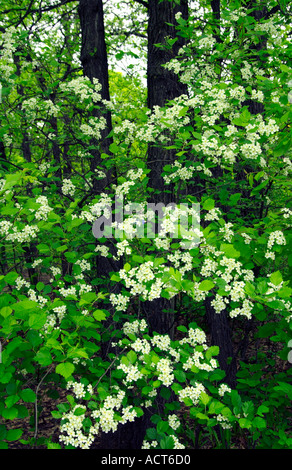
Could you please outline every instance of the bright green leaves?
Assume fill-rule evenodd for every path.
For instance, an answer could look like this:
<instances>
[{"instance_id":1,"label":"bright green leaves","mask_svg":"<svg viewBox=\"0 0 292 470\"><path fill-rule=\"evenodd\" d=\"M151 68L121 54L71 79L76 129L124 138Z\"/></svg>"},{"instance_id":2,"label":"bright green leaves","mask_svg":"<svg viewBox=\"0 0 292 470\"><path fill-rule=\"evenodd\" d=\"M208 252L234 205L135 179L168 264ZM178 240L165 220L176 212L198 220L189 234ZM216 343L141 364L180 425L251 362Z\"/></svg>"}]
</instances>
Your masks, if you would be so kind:
<instances>
[{"instance_id":1,"label":"bright green leaves","mask_svg":"<svg viewBox=\"0 0 292 470\"><path fill-rule=\"evenodd\" d=\"M203 209L208 211L212 210L215 206L215 201L213 199L209 198L210 199L206 199L203 203L202 209L203 207Z\"/></svg>"},{"instance_id":2,"label":"bright green leaves","mask_svg":"<svg viewBox=\"0 0 292 470\"><path fill-rule=\"evenodd\" d=\"M47 315L43 312L39 312L41 313L38 313L30 315L28 322L29 327L33 329L40 329L43 327L47 320Z\"/></svg>"},{"instance_id":3,"label":"bright green leaves","mask_svg":"<svg viewBox=\"0 0 292 470\"><path fill-rule=\"evenodd\" d=\"M93 313L93 317L98 321L102 321L106 319L106 311L102 310L95 310Z\"/></svg>"},{"instance_id":4,"label":"bright green leaves","mask_svg":"<svg viewBox=\"0 0 292 470\"><path fill-rule=\"evenodd\" d=\"M245 127L249 124L251 116L251 114L248 110L247 108L248 107L244 108L239 117L232 120L232 124L236 126Z\"/></svg>"},{"instance_id":5,"label":"bright green leaves","mask_svg":"<svg viewBox=\"0 0 292 470\"><path fill-rule=\"evenodd\" d=\"M221 244L220 247L220 251L222 251L225 255L226 257L231 258L238 258L240 257L240 253L239 251L235 249L233 244Z\"/></svg>"},{"instance_id":6,"label":"bright green leaves","mask_svg":"<svg viewBox=\"0 0 292 470\"><path fill-rule=\"evenodd\" d=\"M282 275L279 271L272 273L269 278L270 282L271 282L276 286L278 286L283 280Z\"/></svg>"},{"instance_id":7,"label":"bright green leaves","mask_svg":"<svg viewBox=\"0 0 292 470\"><path fill-rule=\"evenodd\" d=\"M4 276L4 279L7 284L12 285L16 282L15 281L19 276L19 274L15 272L12 271L10 272Z\"/></svg>"},{"instance_id":8,"label":"bright green leaves","mask_svg":"<svg viewBox=\"0 0 292 470\"><path fill-rule=\"evenodd\" d=\"M61 375L66 379L68 379L73 373L75 369L75 368L74 364L67 362L63 363L61 363L56 366L56 372Z\"/></svg>"},{"instance_id":9,"label":"bright green leaves","mask_svg":"<svg viewBox=\"0 0 292 470\"><path fill-rule=\"evenodd\" d=\"M215 288L215 283L213 281L209 280L205 280L200 283L198 288L200 289L198 290L205 291L210 291L214 286Z\"/></svg>"}]
</instances>

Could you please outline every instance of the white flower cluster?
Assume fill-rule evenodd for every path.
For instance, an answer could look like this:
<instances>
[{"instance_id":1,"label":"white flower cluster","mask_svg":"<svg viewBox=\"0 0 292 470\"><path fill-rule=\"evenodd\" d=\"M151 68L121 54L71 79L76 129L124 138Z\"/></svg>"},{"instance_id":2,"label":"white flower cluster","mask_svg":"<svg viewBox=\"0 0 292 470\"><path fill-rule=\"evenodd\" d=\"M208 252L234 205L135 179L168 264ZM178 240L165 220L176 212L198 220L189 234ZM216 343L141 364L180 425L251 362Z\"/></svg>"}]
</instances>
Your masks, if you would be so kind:
<instances>
[{"instance_id":1,"label":"white flower cluster","mask_svg":"<svg viewBox=\"0 0 292 470\"><path fill-rule=\"evenodd\" d=\"M194 350L193 354L189 356L188 360L183 364L183 369L186 370L191 370L193 366L201 370L212 371L217 368L217 362L215 359L211 359L209 364L207 363L203 353L199 351ZM201 359L205 362L201 362L200 360Z\"/></svg>"},{"instance_id":2,"label":"white flower cluster","mask_svg":"<svg viewBox=\"0 0 292 470\"><path fill-rule=\"evenodd\" d=\"M156 448L158 446L158 442L155 440L154 440L150 442L146 440L143 440L142 444L141 449L147 449Z\"/></svg>"},{"instance_id":3,"label":"white flower cluster","mask_svg":"<svg viewBox=\"0 0 292 470\"><path fill-rule=\"evenodd\" d=\"M220 216L221 216L221 212L219 208L212 208L214 209L210 209L205 216L205 219L206 221L219 220Z\"/></svg>"},{"instance_id":4,"label":"white flower cluster","mask_svg":"<svg viewBox=\"0 0 292 470\"><path fill-rule=\"evenodd\" d=\"M59 117L58 116L60 111L59 107L55 104L49 99L42 102L42 107L44 111L46 111L49 116Z\"/></svg>"},{"instance_id":5,"label":"white flower cluster","mask_svg":"<svg viewBox=\"0 0 292 470\"><path fill-rule=\"evenodd\" d=\"M136 334L140 332L144 332L146 330L147 326L147 324L144 319L140 320L135 320L131 322L125 322L123 326L123 331L125 335L134 334Z\"/></svg>"},{"instance_id":6,"label":"white flower cluster","mask_svg":"<svg viewBox=\"0 0 292 470\"><path fill-rule=\"evenodd\" d=\"M284 208L282 209L281 210L282 214L283 212L283 217L286 218L286 219L291 217L292 215L292 210L288 208Z\"/></svg>"},{"instance_id":7,"label":"white flower cluster","mask_svg":"<svg viewBox=\"0 0 292 470\"><path fill-rule=\"evenodd\" d=\"M223 238L226 242L227 241L231 242L233 235L234 237L234 232L230 229L234 226L233 225L232 223L225 223L225 225L218 230L220 231L218 232L223 233Z\"/></svg>"},{"instance_id":8,"label":"white flower cluster","mask_svg":"<svg viewBox=\"0 0 292 470\"><path fill-rule=\"evenodd\" d=\"M84 384L80 382L78 383L79 382L68 381L66 387L68 391L71 387L73 390L74 395L75 393L76 398L80 399L86 396L86 389Z\"/></svg>"},{"instance_id":9,"label":"white flower cluster","mask_svg":"<svg viewBox=\"0 0 292 470\"><path fill-rule=\"evenodd\" d=\"M32 264L32 268L36 268L37 266L43 262L43 260L41 259L36 259Z\"/></svg>"},{"instance_id":10,"label":"white flower cluster","mask_svg":"<svg viewBox=\"0 0 292 470\"><path fill-rule=\"evenodd\" d=\"M173 368L171 365L171 361L163 358L159 361L157 365L158 379L159 380L166 386L170 386L173 382L174 381Z\"/></svg>"},{"instance_id":11,"label":"white flower cluster","mask_svg":"<svg viewBox=\"0 0 292 470\"><path fill-rule=\"evenodd\" d=\"M61 424L59 440L67 445L70 444L76 448L89 449L96 436L101 431L107 433L116 431L118 427L119 423L123 424L134 421L137 416L136 410L131 406L123 407L122 402L125 396L125 391L118 389L120 388L116 386L112 388L118 390L112 395L108 395L97 410L91 411L90 418L96 421L89 429L88 434L84 434L83 423L86 413L89 413L85 405L77 405L69 412L63 415L63 420L65 423ZM94 390L91 384L85 386L85 384L69 381L66 388L72 388L76 398L83 399L88 392L92 397L94 394ZM120 416L116 413L120 411Z\"/></svg>"},{"instance_id":12,"label":"white flower cluster","mask_svg":"<svg viewBox=\"0 0 292 470\"><path fill-rule=\"evenodd\" d=\"M116 398L111 401L107 400L104 404L102 408L93 412L91 416L99 421L95 424L96 428L99 425L102 431L106 433L109 432L116 432L119 423L124 424L129 421L129 422L133 422L137 416L137 414L134 408L130 406L121 409L121 418L119 421L115 416L115 412L114 407L118 410L122 407L122 401L124 397L125 392L120 391Z\"/></svg>"},{"instance_id":13,"label":"white flower cluster","mask_svg":"<svg viewBox=\"0 0 292 470\"><path fill-rule=\"evenodd\" d=\"M175 430L179 428L181 423L180 422L179 418L174 414L168 416L168 423L171 428Z\"/></svg>"},{"instance_id":14,"label":"white flower cluster","mask_svg":"<svg viewBox=\"0 0 292 470\"><path fill-rule=\"evenodd\" d=\"M95 436L98 432L98 428L91 427L88 435L84 434L83 429L84 414L74 414L77 411L84 410L85 414L87 408L83 405L76 405L70 412L64 414L63 418L65 423L61 424L60 429L61 433L59 437L60 442L62 442L66 445L70 445L76 448L80 447L82 449L89 449L92 443L94 442Z\"/></svg>"},{"instance_id":15,"label":"white flower cluster","mask_svg":"<svg viewBox=\"0 0 292 470\"><path fill-rule=\"evenodd\" d=\"M173 179L178 178L184 181L192 178L194 173L196 170L195 166L183 167L181 163L177 161L176 161L172 164L172 168L175 170L171 173L173 174L163 176L163 178L165 182L165 184L170 184Z\"/></svg>"},{"instance_id":16,"label":"white flower cluster","mask_svg":"<svg viewBox=\"0 0 292 470\"><path fill-rule=\"evenodd\" d=\"M113 306L115 306L117 310L122 311L126 311L127 308L130 301L130 297L122 295L123 294L110 294L109 299Z\"/></svg>"},{"instance_id":17,"label":"white flower cluster","mask_svg":"<svg viewBox=\"0 0 292 470\"><path fill-rule=\"evenodd\" d=\"M16 50L17 46L17 39L15 35L17 29L13 26L10 27L1 32L1 49L0 62L1 78L5 80L9 83L12 84L14 80L11 77L15 69L13 55Z\"/></svg>"},{"instance_id":18,"label":"white flower cluster","mask_svg":"<svg viewBox=\"0 0 292 470\"><path fill-rule=\"evenodd\" d=\"M218 391L218 392L220 396L224 396L224 395L226 392L231 393L231 388L225 384L220 384Z\"/></svg>"},{"instance_id":19,"label":"white flower cluster","mask_svg":"<svg viewBox=\"0 0 292 470\"><path fill-rule=\"evenodd\" d=\"M172 435L172 438L174 442L174 447L172 448L177 449L185 449L185 446L179 442L178 438L176 436Z\"/></svg>"},{"instance_id":20,"label":"white flower cluster","mask_svg":"<svg viewBox=\"0 0 292 470\"><path fill-rule=\"evenodd\" d=\"M80 125L80 131L85 135L91 137L95 137L96 139L100 139L101 137L101 131L106 128L106 120L104 117L100 116L99 118L92 118L94 117L89 118L88 123L84 123Z\"/></svg>"},{"instance_id":21,"label":"white flower cluster","mask_svg":"<svg viewBox=\"0 0 292 470\"><path fill-rule=\"evenodd\" d=\"M95 202L89 206L89 208L90 212L86 211L82 211L81 214L81 218L85 218L88 221L94 221L94 220L102 215L109 219L111 216L111 211L112 201L109 195L105 194L106 193L101 193L98 202Z\"/></svg>"},{"instance_id":22,"label":"white flower cluster","mask_svg":"<svg viewBox=\"0 0 292 470\"><path fill-rule=\"evenodd\" d=\"M274 232L270 233L267 245L267 246L270 250L272 248L274 244L281 245L286 245L286 240L284 235L282 231L276 231Z\"/></svg>"},{"instance_id":23,"label":"white flower cluster","mask_svg":"<svg viewBox=\"0 0 292 470\"><path fill-rule=\"evenodd\" d=\"M59 291L62 296L66 297L70 295L76 295L76 288L73 286L70 287L66 289L67 288L60 288L60 290Z\"/></svg>"},{"instance_id":24,"label":"white flower cluster","mask_svg":"<svg viewBox=\"0 0 292 470\"><path fill-rule=\"evenodd\" d=\"M253 89L251 95L251 99L254 100L261 102L265 101L264 100L264 95L262 91Z\"/></svg>"},{"instance_id":25,"label":"white flower cluster","mask_svg":"<svg viewBox=\"0 0 292 470\"><path fill-rule=\"evenodd\" d=\"M199 47L203 49L212 49L216 41L213 37L209 36L204 36L206 37L202 37L199 41Z\"/></svg>"},{"instance_id":26,"label":"white flower cluster","mask_svg":"<svg viewBox=\"0 0 292 470\"><path fill-rule=\"evenodd\" d=\"M89 262L83 259L84 260L77 260L75 263L75 264L80 266L82 272L88 270L92 269L91 268L91 266Z\"/></svg>"},{"instance_id":27,"label":"white flower cluster","mask_svg":"<svg viewBox=\"0 0 292 470\"><path fill-rule=\"evenodd\" d=\"M80 76L73 79L69 82L64 83L60 83L60 90L64 92L69 92L70 94L74 93L78 98L82 102L88 102L88 107L93 103L101 102L101 94L99 93L101 89L101 85L95 77L93 80L93 87L88 77Z\"/></svg>"},{"instance_id":28,"label":"white flower cluster","mask_svg":"<svg viewBox=\"0 0 292 470\"><path fill-rule=\"evenodd\" d=\"M117 369L121 369L126 375L125 380L124 378L124 383L129 384L133 383L131 382L135 382L139 379L143 377L143 374L139 371L138 366L130 364L127 365L121 362L117 368Z\"/></svg>"},{"instance_id":29,"label":"white flower cluster","mask_svg":"<svg viewBox=\"0 0 292 470\"><path fill-rule=\"evenodd\" d=\"M205 387L200 383L196 383L196 385L194 386L188 386L178 391L179 401L183 402L185 400L184 399L188 398L192 401L194 405L197 405L202 392L205 392Z\"/></svg>"},{"instance_id":30,"label":"white flower cluster","mask_svg":"<svg viewBox=\"0 0 292 470\"><path fill-rule=\"evenodd\" d=\"M48 301L49 300L40 295L37 295L35 291L31 288L28 291L28 296L30 300L40 303L41 306L44 306Z\"/></svg>"},{"instance_id":31,"label":"white flower cluster","mask_svg":"<svg viewBox=\"0 0 292 470\"><path fill-rule=\"evenodd\" d=\"M40 196L36 199L36 203L41 204L41 207L37 210L35 214L35 218L39 220L47 220L48 214L53 210L52 207L49 206L47 197L45 196Z\"/></svg>"},{"instance_id":32,"label":"white flower cluster","mask_svg":"<svg viewBox=\"0 0 292 470\"><path fill-rule=\"evenodd\" d=\"M61 269L59 267L51 266L50 269L51 270L54 277L58 276L56 275L61 275Z\"/></svg>"},{"instance_id":33,"label":"white flower cluster","mask_svg":"<svg viewBox=\"0 0 292 470\"><path fill-rule=\"evenodd\" d=\"M131 344L131 348L136 352L140 352L142 354L141 358L142 358L144 354L149 354L151 350L151 347L149 343L146 339L142 339L138 338L135 342Z\"/></svg>"},{"instance_id":34,"label":"white flower cluster","mask_svg":"<svg viewBox=\"0 0 292 470\"><path fill-rule=\"evenodd\" d=\"M253 304L250 300L246 299L243 302L241 307L236 308L229 312L230 317L233 318L238 316L239 315L246 316L248 320L252 318L252 314Z\"/></svg>"},{"instance_id":35,"label":"white flower cluster","mask_svg":"<svg viewBox=\"0 0 292 470\"><path fill-rule=\"evenodd\" d=\"M104 257L108 257L109 253L109 248L107 246L103 245L97 245L94 251L100 253L100 255Z\"/></svg>"},{"instance_id":36,"label":"white flower cluster","mask_svg":"<svg viewBox=\"0 0 292 470\"><path fill-rule=\"evenodd\" d=\"M40 170L42 174L44 174L48 171L50 167L50 163L48 162L42 162L39 166L39 170Z\"/></svg>"},{"instance_id":37,"label":"white flower cluster","mask_svg":"<svg viewBox=\"0 0 292 470\"><path fill-rule=\"evenodd\" d=\"M62 305L60 306L52 308L54 309L52 310L56 313L59 320L61 322L65 315L66 311L66 305Z\"/></svg>"},{"instance_id":38,"label":"white flower cluster","mask_svg":"<svg viewBox=\"0 0 292 470\"><path fill-rule=\"evenodd\" d=\"M19 290L23 287L31 288L30 287L30 283L20 276L15 280L16 284L17 290Z\"/></svg>"},{"instance_id":39,"label":"white flower cluster","mask_svg":"<svg viewBox=\"0 0 292 470\"><path fill-rule=\"evenodd\" d=\"M62 183L62 192L65 196L66 195L74 196L75 190L76 192L76 188L72 181L66 178L65 178Z\"/></svg>"},{"instance_id":40,"label":"white flower cluster","mask_svg":"<svg viewBox=\"0 0 292 470\"><path fill-rule=\"evenodd\" d=\"M17 231L17 227L13 227L12 232L13 233L9 233L6 237L6 240L14 242L23 243L31 241L32 239L37 237L37 232L38 234L39 230L38 226L32 226L26 225L21 231Z\"/></svg>"}]
</instances>

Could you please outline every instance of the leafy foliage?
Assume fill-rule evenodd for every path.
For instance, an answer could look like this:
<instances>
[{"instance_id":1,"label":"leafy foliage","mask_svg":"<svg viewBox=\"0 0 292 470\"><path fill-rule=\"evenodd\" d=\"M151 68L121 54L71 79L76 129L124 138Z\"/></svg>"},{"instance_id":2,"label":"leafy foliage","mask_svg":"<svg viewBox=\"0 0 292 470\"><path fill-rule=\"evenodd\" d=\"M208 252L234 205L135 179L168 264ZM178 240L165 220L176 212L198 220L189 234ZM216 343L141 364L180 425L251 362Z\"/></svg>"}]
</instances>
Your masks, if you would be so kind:
<instances>
[{"instance_id":1,"label":"leafy foliage","mask_svg":"<svg viewBox=\"0 0 292 470\"><path fill-rule=\"evenodd\" d=\"M84 77L79 63L80 37L77 12L69 2L37 8L24 0L15 7L1 1L1 45L0 220L0 332L1 350L0 373L0 448L11 448L16 441L24 446L37 445L39 408L45 383L56 400L59 390L67 393L66 401L60 399L51 414L60 424L59 442L46 441L47 448L89 448L101 434L117 430L128 422L138 423L141 416L150 416L142 447L162 449L207 446L229 448L242 444L247 448L291 448L291 368L288 360L291 335L291 243L291 86L289 13L272 0L264 9L222 0L220 21L207 2L201 2L200 21L191 8L189 20L175 14L177 37L187 40L177 56L165 65L187 86L188 93L151 110L146 107L147 91L138 78L110 71L111 102L103 102L101 84ZM236 351L237 381L233 389L228 383L228 372L219 366L220 347L210 343L205 311L208 300L217 316L227 312ZM175 152L175 159L164 166L162 175L166 191L171 191L177 205L165 208L160 220L161 234L156 233L157 219L149 204L153 191L147 156L148 145ZM159 299L169 300L174 312L174 330L163 334L151 330L143 306ZM101 164L92 171L92 159L100 144L101 132L107 129L106 112L112 113L109 154L101 153ZM33 438L24 440L22 427L11 429L11 422L31 417ZM108 30L108 46L119 60L127 53L116 49L126 38L121 34L111 40ZM101 215L112 222L104 225L103 236L94 237L94 223ZM124 200L124 220L118 220L117 198ZM100 277L100 267L106 258L113 270ZM170 50L176 39L169 38L157 48ZM108 24L122 28L121 20L108 17ZM132 24L138 29L138 11L133 9ZM94 192L94 182L99 181L100 193ZM116 221L110 220L114 206ZM111 182L105 176L111 170Z\"/></svg>"}]
</instances>

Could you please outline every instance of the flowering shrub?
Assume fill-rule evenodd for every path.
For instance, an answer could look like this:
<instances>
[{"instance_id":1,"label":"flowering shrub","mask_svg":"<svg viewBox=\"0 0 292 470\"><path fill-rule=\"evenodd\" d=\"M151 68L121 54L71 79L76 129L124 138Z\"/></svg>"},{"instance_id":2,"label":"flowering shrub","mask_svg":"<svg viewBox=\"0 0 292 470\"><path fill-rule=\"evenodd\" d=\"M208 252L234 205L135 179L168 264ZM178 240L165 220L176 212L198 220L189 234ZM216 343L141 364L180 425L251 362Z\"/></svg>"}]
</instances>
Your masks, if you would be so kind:
<instances>
[{"instance_id":1,"label":"flowering shrub","mask_svg":"<svg viewBox=\"0 0 292 470\"><path fill-rule=\"evenodd\" d=\"M45 441L48 447L90 448L103 433L117 432L127 422L139 423L142 416L150 416L141 448L178 449L198 446L201 441L221 448L233 445L239 435L249 447L291 447L287 410L292 391L286 366L292 319L291 286L291 209L289 205L291 162L291 112L287 98L290 69L285 63L290 49L285 20L276 14L257 23L251 12L226 3L222 16L229 38L218 43L213 35L207 6L202 14L211 31L198 29L196 15L187 21L176 14L178 34L190 40L165 67L177 73L189 92L152 111L138 103L121 103L116 95L111 103L101 100L101 84L81 76L79 68L66 69L64 62L51 59L58 51L52 39L50 54L40 57L35 36L29 62L21 51L30 32L9 26L3 34L0 60L3 82L1 143L0 192L0 248L1 252L0 299L0 447L6 448L19 439L22 445L38 445L38 420L43 384L53 384L49 392L53 400L59 399L52 414L59 424L58 442ZM238 364L237 385L229 387L227 372L219 368L219 346L211 344L205 312L207 300L218 318L226 314L234 336L240 335L235 359ZM146 151L150 143L175 152L175 159L163 167L164 191L172 190L177 204L165 207L158 224L161 232L156 233L156 213L148 204L152 194ZM174 334L152 331L143 305L164 298L175 306ZM99 151L92 142L107 128L102 106L111 111L114 124L109 155L101 154L102 166L92 170L92 154ZM278 349L265 360L264 351L248 360L243 355L251 327L253 340L269 339ZM265 37L270 60L255 62L249 51ZM11 429L11 421L26 419L33 414L33 438L24 438L22 427ZM125 203L123 221L111 210L117 198ZM97 237L93 224L103 216L108 221ZM114 166L118 176L109 185L105 183L106 172ZM105 259L113 267L103 278L98 275ZM271 382L267 366L278 369ZM93 192L94 180L101 184L99 194ZM74 64L74 51L68 50L68 62ZM66 390L67 398L61 401L57 390ZM279 408L279 428L274 416Z\"/></svg>"}]
</instances>

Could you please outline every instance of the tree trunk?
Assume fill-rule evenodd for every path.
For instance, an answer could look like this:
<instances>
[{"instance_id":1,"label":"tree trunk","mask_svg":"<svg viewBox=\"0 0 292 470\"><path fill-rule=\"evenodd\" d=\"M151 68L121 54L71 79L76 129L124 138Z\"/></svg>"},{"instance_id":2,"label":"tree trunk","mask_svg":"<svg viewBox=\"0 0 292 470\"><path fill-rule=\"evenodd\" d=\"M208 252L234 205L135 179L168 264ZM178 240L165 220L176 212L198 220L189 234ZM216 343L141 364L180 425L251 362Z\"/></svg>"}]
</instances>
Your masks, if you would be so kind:
<instances>
[{"instance_id":1,"label":"tree trunk","mask_svg":"<svg viewBox=\"0 0 292 470\"><path fill-rule=\"evenodd\" d=\"M181 12L183 18L187 19L188 15L188 5L186 0L181 0L180 6L168 0L149 0L148 5L148 50L147 73L148 108L152 110L156 106L164 107L168 101L187 93L187 86L179 82L177 75L173 72L166 69L162 66L177 55L179 49L184 43L184 39L178 36L174 26L176 22L175 17L176 13ZM168 163L172 163L175 159L175 150L166 150L154 145L149 145L148 152L148 167L151 171L149 175L149 186L155 190L153 198L153 202L162 202L166 204L174 202L174 196L173 191L166 192L164 182L161 175L164 166ZM171 49L157 48L157 44L166 45L166 38L173 38L179 37Z\"/></svg>"},{"instance_id":2,"label":"tree trunk","mask_svg":"<svg viewBox=\"0 0 292 470\"><path fill-rule=\"evenodd\" d=\"M96 78L101 85L101 99L110 101L108 67L107 52L105 38L103 6L102 0L80 0L78 10L80 21L82 37L81 60L84 75L92 81ZM111 113L107 110L102 102L91 112L94 117L99 117L103 116L106 120L106 125L105 129L101 130L101 137L100 141L93 139L91 143L94 148L91 152L93 156L90 166L93 172L98 166L103 164L101 157L101 153L109 154L109 147L112 141L108 136L112 129ZM94 179L93 183L94 189L97 193L100 192L101 188L98 180ZM107 172L107 178L109 182L111 172ZM104 185L104 181L101 181L103 190Z\"/></svg>"},{"instance_id":3,"label":"tree trunk","mask_svg":"<svg viewBox=\"0 0 292 470\"><path fill-rule=\"evenodd\" d=\"M148 100L148 108L152 110L156 106L162 107L166 105L168 101L183 94L187 94L187 89L186 85L179 82L177 75L162 66L177 55L179 49L184 43L184 39L178 36L174 26L176 22L175 17L176 13L181 12L183 18L187 20L188 14L188 5L187 0L181 0L180 4L178 5L168 0L149 0L148 5L148 51L147 74ZM147 165L150 170L149 177L149 187L154 189L150 202L157 204L162 203L165 205L172 203L176 203L176 196L173 190L173 186L169 185L166 192L164 181L162 177L163 167L168 163L173 163L175 160L175 150L168 150L155 145L149 145L148 150ZM162 298L151 302L147 302L143 307L151 330L162 334L164 333L171 334L173 330L174 318L173 312L174 303ZM166 38L175 38L179 37L171 49L162 49L156 45L158 44L166 45Z\"/></svg>"},{"instance_id":4,"label":"tree trunk","mask_svg":"<svg viewBox=\"0 0 292 470\"><path fill-rule=\"evenodd\" d=\"M80 0L78 8L82 37L81 60L84 75L92 81L97 78L102 87L100 92L102 100L110 101L109 85L108 64L105 37L103 6L102 0ZM104 168L104 163L101 157L101 153L110 154L109 148L112 141L108 136L112 129L112 123L110 111L106 109L102 102L93 110L92 115L97 118L103 116L106 120L106 125L105 129L101 130L101 140L93 139L91 143L92 150L90 150L92 157L90 164L90 168L92 172L100 165ZM113 271L119 268L120 264L101 256L97 259L97 276L100 278L108 279L108 274ZM93 175L93 190L97 195L105 191L105 181L94 179ZM108 184L113 174L113 170L106 170ZM112 252L112 243L106 244Z\"/></svg>"},{"instance_id":5,"label":"tree trunk","mask_svg":"<svg viewBox=\"0 0 292 470\"><path fill-rule=\"evenodd\" d=\"M226 375L223 380L225 383L234 388L236 384L236 378L237 366L234 354L231 328L229 324L228 312L226 310L217 314L211 304L212 298L208 297L205 301L206 315L210 330L211 340L211 344L219 347L219 355L217 356L220 368L225 371Z\"/></svg>"}]
</instances>

